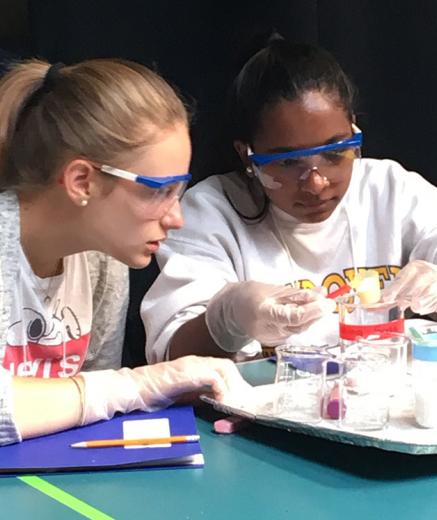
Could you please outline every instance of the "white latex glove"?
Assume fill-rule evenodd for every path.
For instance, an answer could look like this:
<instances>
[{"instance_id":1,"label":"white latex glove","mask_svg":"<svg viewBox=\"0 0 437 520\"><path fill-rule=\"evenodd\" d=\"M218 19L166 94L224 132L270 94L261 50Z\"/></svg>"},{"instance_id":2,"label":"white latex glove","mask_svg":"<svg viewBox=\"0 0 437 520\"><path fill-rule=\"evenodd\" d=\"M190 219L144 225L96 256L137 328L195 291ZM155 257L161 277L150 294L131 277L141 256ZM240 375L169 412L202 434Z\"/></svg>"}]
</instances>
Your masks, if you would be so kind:
<instances>
[{"instance_id":1,"label":"white latex glove","mask_svg":"<svg viewBox=\"0 0 437 520\"><path fill-rule=\"evenodd\" d=\"M326 298L321 290L299 289L288 286L271 285L253 281L228 284L210 300L206 312L206 324L214 341L224 350L230 352L236 352L254 339L265 345L276 345L281 343L293 333L299 333L324 315L333 312L336 306L334 301Z\"/></svg>"},{"instance_id":2,"label":"white latex glove","mask_svg":"<svg viewBox=\"0 0 437 520\"><path fill-rule=\"evenodd\" d=\"M390 286L382 291L382 301L396 301L403 309L410 307L413 312L424 315L432 313L437 311L437 265L421 260L414 260L401 269Z\"/></svg>"},{"instance_id":3,"label":"white latex glove","mask_svg":"<svg viewBox=\"0 0 437 520\"><path fill-rule=\"evenodd\" d=\"M187 356L176 360L132 369L124 368L117 370L105 370L79 373L84 381L84 407L82 419L82 424L87 424L103 419L109 419L117 412L127 413L134 410L154 411L169 406L179 395L195 391L212 393L217 400L222 400L229 393L237 393L244 392L251 388L249 384L244 381L232 360L207 357Z\"/></svg>"}]
</instances>

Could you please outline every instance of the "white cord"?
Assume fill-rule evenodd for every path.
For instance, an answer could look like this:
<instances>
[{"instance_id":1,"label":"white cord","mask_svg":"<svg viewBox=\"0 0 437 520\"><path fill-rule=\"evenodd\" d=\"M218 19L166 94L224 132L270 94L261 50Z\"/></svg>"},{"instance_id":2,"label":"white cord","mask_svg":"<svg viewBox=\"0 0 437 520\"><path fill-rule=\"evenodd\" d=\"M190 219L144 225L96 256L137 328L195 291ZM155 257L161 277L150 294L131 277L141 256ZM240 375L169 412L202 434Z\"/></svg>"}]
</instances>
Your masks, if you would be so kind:
<instances>
[{"instance_id":1,"label":"white cord","mask_svg":"<svg viewBox=\"0 0 437 520\"><path fill-rule=\"evenodd\" d=\"M358 271L356 257L356 249L354 240L353 235L353 230L351 221L349 213L345 205L343 208L346 215L346 219L348 224L349 234L349 241L351 252L352 258L352 262L355 275L356 276L358 275Z\"/></svg>"},{"instance_id":2,"label":"white cord","mask_svg":"<svg viewBox=\"0 0 437 520\"><path fill-rule=\"evenodd\" d=\"M298 280L297 273L298 268L296 263L292 257L288 246L285 240L281 229L279 224L278 224L276 216L273 211L270 211L271 218L280 244L285 251L288 258L292 274L292 281L289 283L292 287L297 289L299 288L299 284Z\"/></svg>"},{"instance_id":3,"label":"white cord","mask_svg":"<svg viewBox=\"0 0 437 520\"><path fill-rule=\"evenodd\" d=\"M18 273L19 297L19 311L21 314L21 325L22 338L23 356L23 375L26 376L30 374L28 374L27 357L27 332L25 324L24 308L23 287L23 282L20 270Z\"/></svg>"}]
</instances>

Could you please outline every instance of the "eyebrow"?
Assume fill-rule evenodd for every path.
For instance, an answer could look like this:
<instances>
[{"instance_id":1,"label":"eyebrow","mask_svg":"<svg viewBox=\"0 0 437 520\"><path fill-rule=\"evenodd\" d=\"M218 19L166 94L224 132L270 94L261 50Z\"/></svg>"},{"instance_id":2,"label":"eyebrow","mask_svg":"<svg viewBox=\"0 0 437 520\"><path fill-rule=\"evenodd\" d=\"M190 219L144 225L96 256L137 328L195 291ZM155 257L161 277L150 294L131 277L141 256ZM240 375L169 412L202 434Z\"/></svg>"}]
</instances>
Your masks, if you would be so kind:
<instances>
[{"instance_id":1,"label":"eyebrow","mask_svg":"<svg viewBox=\"0 0 437 520\"><path fill-rule=\"evenodd\" d=\"M271 148L266 151L267 154L274 153L279 153L290 152L298 150L307 149L334 143L345 140L351 138L350 133L343 133L341 134L337 134L325 141L324 142L307 147L304 148L300 147L299 148L288 146Z\"/></svg>"}]
</instances>

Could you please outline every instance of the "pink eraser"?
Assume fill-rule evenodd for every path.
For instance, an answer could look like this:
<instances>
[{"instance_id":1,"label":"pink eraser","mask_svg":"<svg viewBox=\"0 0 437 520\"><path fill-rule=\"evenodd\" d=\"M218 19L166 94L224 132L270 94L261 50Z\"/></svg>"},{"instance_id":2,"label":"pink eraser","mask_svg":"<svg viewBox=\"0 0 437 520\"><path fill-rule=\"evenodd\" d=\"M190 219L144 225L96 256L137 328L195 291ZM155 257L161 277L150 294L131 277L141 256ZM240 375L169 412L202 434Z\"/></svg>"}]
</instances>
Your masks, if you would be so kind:
<instances>
[{"instance_id":1,"label":"pink eraser","mask_svg":"<svg viewBox=\"0 0 437 520\"><path fill-rule=\"evenodd\" d=\"M229 416L229 417L215 421L214 424L214 431L217 433L230 434L241 429L245 427L247 423L247 421L241 417L235 416Z\"/></svg>"}]
</instances>

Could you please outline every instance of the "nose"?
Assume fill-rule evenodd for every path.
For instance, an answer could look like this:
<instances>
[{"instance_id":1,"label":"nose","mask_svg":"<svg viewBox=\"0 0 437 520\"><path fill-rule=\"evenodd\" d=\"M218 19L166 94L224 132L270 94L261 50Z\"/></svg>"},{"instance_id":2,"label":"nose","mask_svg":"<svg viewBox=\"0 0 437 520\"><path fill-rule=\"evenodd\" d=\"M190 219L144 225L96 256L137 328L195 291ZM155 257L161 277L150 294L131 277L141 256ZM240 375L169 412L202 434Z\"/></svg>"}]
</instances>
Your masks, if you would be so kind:
<instances>
[{"instance_id":1,"label":"nose","mask_svg":"<svg viewBox=\"0 0 437 520\"><path fill-rule=\"evenodd\" d=\"M319 171L317 167L312 167L300 176L299 179L302 191L307 192L313 195L319 195L330 183L327 177L322 175Z\"/></svg>"},{"instance_id":2,"label":"nose","mask_svg":"<svg viewBox=\"0 0 437 520\"><path fill-rule=\"evenodd\" d=\"M169 208L161 218L160 220L161 224L164 229L180 229L184 225L184 221L181 206L178 198Z\"/></svg>"}]
</instances>

